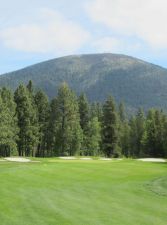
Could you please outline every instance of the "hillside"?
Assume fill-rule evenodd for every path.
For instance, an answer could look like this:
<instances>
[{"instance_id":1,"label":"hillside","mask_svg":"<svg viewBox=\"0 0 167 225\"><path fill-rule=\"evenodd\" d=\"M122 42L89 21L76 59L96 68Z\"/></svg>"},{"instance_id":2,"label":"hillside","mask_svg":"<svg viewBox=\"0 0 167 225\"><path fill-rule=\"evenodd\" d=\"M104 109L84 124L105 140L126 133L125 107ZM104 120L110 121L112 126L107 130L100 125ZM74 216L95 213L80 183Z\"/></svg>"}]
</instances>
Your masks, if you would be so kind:
<instances>
[{"instance_id":1,"label":"hillside","mask_svg":"<svg viewBox=\"0 0 167 225\"><path fill-rule=\"evenodd\" d=\"M7 86L13 89L17 87L19 83L26 83L31 79L34 83L35 87L42 89L51 97L55 96L59 85L65 80L77 93L84 92L86 93L90 101L103 101L110 92L113 95L117 101L123 100L131 110L141 106L146 109L152 107L159 107L167 109L167 69L151 64L135 58L123 55L113 54L97 54L73 56L69 56L55 59L37 64L11 73L5 74L0 76L0 86Z\"/></svg>"}]
</instances>

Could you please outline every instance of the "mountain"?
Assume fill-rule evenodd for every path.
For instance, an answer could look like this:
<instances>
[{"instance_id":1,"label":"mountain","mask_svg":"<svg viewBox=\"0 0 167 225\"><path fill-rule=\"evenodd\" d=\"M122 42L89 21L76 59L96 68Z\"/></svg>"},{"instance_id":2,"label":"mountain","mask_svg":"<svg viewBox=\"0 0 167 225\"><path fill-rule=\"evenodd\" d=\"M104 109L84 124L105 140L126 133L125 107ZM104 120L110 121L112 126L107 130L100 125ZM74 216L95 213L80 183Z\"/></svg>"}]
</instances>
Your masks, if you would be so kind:
<instances>
[{"instance_id":1,"label":"mountain","mask_svg":"<svg viewBox=\"0 0 167 225\"><path fill-rule=\"evenodd\" d=\"M17 71L6 74L0 76L0 86L6 86L15 89L19 83L26 83L30 80L32 80L36 88L42 89L47 93L50 98L56 95L58 86L65 80L74 91L78 94L82 92L86 93L90 101L103 101L110 92L113 95L117 101L124 101L129 109L133 110L139 107L143 107L145 109L152 107L158 107L167 110L167 69L146 62L129 56L123 55L106 53L106 54L77 55L58 58L37 64Z\"/></svg>"}]
</instances>

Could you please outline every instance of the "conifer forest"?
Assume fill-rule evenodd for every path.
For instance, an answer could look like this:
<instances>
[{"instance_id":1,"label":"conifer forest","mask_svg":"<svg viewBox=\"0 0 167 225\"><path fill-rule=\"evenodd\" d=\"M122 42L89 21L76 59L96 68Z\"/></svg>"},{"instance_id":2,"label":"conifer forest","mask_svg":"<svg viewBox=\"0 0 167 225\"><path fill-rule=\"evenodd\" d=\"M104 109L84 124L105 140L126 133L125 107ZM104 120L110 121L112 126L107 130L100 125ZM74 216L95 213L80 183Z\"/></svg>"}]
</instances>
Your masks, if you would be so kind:
<instances>
[{"instance_id":1,"label":"conifer forest","mask_svg":"<svg viewBox=\"0 0 167 225\"><path fill-rule=\"evenodd\" d=\"M78 96L69 88L68 84L64 83L59 87L57 94L53 99L49 100L46 94L40 90L35 90L31 81L26 85L20 84L17 88L14 93L5 87L0 90L0 157L13 156L51 157L58 156L71 156L75 155L84 156L89 156L124 157L167 157L167 114L161 110L157 109L150 109L145 113L141 107L134 115L127 115L124 103L115 103L113 98L110 94L103 103L99 102L89 102L84 93Z\"/></svg>"}]
</instances>

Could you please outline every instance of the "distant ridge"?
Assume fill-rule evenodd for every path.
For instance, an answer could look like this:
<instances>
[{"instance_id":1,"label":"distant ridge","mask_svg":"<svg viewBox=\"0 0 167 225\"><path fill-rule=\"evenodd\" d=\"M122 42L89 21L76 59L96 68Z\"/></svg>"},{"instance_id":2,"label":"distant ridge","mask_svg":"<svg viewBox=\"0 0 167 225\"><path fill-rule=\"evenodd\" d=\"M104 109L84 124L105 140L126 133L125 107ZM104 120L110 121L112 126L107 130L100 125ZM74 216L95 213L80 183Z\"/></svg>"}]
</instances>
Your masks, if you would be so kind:
<instances>
[{"instance_id":1,"label":"distant ridge","mask_svg":"<svg viewBox=\"0 0 167 225\"><path fill-rule=\"evenodd\" d=\"M75 55L53 59L33 65L17 71L5 74L0 76L0 86L6 86L14 89L21 83L26 83L30 80L32 80L36 88L43 89L48 95L51 98L56 95L58 86L65 80L74 91L78 94L82 92L86 93L90 101L103 101L110 92L113 95L117 101L124 101L130 110L134 110L139 107L143 107L145 109L152 107L167 109L167 69L161 67L130 56L108 53L103 54Z\"/></svg>"}]
</instances>

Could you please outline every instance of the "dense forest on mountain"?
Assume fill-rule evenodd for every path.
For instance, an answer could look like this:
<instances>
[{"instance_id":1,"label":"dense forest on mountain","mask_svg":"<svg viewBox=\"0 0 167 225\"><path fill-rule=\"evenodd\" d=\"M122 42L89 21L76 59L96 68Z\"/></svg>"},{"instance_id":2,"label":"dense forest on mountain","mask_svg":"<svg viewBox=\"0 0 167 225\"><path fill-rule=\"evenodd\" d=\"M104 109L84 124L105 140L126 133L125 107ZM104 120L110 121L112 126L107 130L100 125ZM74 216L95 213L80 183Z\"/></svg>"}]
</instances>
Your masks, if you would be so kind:
<instances>
[{"instance_id":1,"label":"dense forest on mountain","mask_svg":"<svg viewBox=\"0 0 167 225\"><path fill-rule=\"evenodd\" d=\"M145 111L153 107L167 109L167 69L163 68L129 56L114 54L105 54L99 54L71 56L64 57L51 60L34 65L21 70L6 74L0 76L0 85L1 87L5 86L15 90L20 83L27 84L29 80L33 81L35 89L42 89L48 96L50 100L57 94L59 86L63 82L67 82L70 88L78 94L85 93L90 102L98 101L99 102L104 102L110 92L118 103L119 102L124 101L129 112L135 112L139 107L143 107L144 111Z\"/></svg>"},{"instance_id":2,"label":"dense forest on mountain","mask_svg":"<svg viewBox=\"0 0 167 225\"><path fill-rule=\"evenodd\" d=\"M24 156L49 157L56 156L71 156L73 155L117 157L167 157L167 116L162 110L156 109L149 109L145 114L142 108L139 108L136 114L128 118L123 103L116 104L113 97L110 95L105 99L104 103L96 102L90 103L83 92L78 98L76 94L66 83L62 83L58 89L57 95L49 101L47 95L41 90L35 91L31 80L26 86L22 84L18 86L14 93L5 87L0 90L0 157L15 155Z\"/></svg>"}]
</instances>

